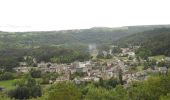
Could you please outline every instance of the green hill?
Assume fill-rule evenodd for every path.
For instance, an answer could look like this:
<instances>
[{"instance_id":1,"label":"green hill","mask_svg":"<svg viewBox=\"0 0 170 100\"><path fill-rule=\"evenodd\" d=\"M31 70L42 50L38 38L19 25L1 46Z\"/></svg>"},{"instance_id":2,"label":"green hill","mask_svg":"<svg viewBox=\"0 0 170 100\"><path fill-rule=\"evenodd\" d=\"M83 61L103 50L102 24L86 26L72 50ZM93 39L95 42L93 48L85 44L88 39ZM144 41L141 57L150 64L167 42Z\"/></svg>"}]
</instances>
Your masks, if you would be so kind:
<instances>
[{"instance_id":1,"label":"green hill","mask_svg":"<svg viewBox=\"0 0 170 100\"><path fill-rule=\"evenodd\" d=\"M152 53L152 55L156 55L163 54L167 56L170 56L170 28L159 28L155 29L148 31L143 32L136 34L131 35L126 37L124 37L117 41L120 45L128 44L137 45L141 45L142 48L149 49Z\"/></svg>"},{"instance_id":2,"label":"green hill","mask_svg":"<svg viewBox=\"0 0 170 100\"><path fill-rule=\"evenodd\" d=\"M145 31L155 29L153 28L170 27L169 25L150 25L148 26L130 26L115 28L100 27L96 27L88 29L67 30L59 31L46 31L28 32L4 32L0 31L0 48L11 47L27 47L25 48L40 46L50 46L48 45L56 46L66 44L71 44L80 43L87 44L91 43L102 44L110 44L114 42L112 41L116 41L121 38L137 33Z\"/></svg>"}]
</instances>

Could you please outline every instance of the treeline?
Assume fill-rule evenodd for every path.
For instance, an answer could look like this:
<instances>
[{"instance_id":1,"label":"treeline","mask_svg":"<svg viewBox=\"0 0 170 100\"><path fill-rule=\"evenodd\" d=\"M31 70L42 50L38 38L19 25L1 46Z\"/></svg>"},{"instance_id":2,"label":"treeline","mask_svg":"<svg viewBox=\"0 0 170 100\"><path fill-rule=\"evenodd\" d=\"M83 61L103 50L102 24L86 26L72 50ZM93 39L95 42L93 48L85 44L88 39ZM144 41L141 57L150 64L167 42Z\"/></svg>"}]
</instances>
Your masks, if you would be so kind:
<instances>
[{"instance_id":1,"label":"treeline","mask_svg":"<svg viewBox=\"0 0 170 100\"><path fill-rule=\"evenodd\" d=\"M162 54L168 56L170 56L170 32L166 33L163 33L159 35L153 37L148 40L143 44L143 48L147 48L151 51L152 55L158 55Z\"/></svg>"},{"instance_id":2,"label":"treeline","mask_svg":"<svg viewBox=\"0 0 170 100\"><path fill-rule=\"evenodd\" d=\"M55 48L57 47L45 47L41 48L33 49L31 53L30 53L32 57L36 58L37 62L43 61L46 62L61 63L70 63L76 60L78 60L82 61L90 59L90 55L89 55L88 51L84 52L74 49L59 47Z\"/></svg>"},{"instance_id":3,"label":"treeline","mask_svg":"<svg viewBox=\"0 0 170 100\"><path fill-rule=\"evenodd\" d=\"M0 51L0 65L1 69L4 69L4 71L12 71L12 68L17 67L19 66L19 62L27 62L28 66L36 66L35 61L32 60L36 60L36 64L38 62L44 61L45 62L64 63L70 63L76 60L81 61L87 60L90 59L90 55L88 51L83 46L78 48L64 47L55 47L45 46L47 47L31 48L26 49L24 48L19 48L17 49L9 48L1 50Z\"/></svg>"},{"instance_id":4,"label":"treeline","mask_svg":"<svg viewBox=\"0 0 170 100\"><path fill-rule=\"evenodd\" d=\"M153 28L166 27L170 27L167 25L154 25L150 26L131 26L116 28L98 27L96 27L88 29L67 30L59 31L48 31L30 32L0 32L0 48L11 47L15 48L18 47L25 47L27 48L39 46L60 45L74 43L82 43L87 44L91 43L102 44L111 44L112 42L124 37L128 36L132 34L142 32L148 30L152 30Z\"/></svg>"},{"instance_id":5,"label":"treeline","mask_svg":"<svg viewBox=\"0 0 170 100\"><path fill-rule=\"evenodd\" d=\"M113 78L109 80L100 80L100 81L96 83L90 82L92 83L86 83L78 85L68 82L63 82L51 85L51 86L47 88L42 92L42 89L34 79L29 77L17 83L17 87L14 89L8 92L8 97L2 96L3 100L11 100L9 99L13 97L16 99L21 99L42 100L56 100L56 98L60 100L169 100L170 98L170 74L164 75L154 74L147 79L149 80L132 82L131 84L127 85L120 85L120 82L116 79Z\"/></svg>"},{"instance_id":6,"label":"treeline","mask_svg":"<svg viewBox=\"0 0 170 100\"><path fill-rule=\"evenodd\" d=\"M113 40L116 40L120 38L121 37L126 36L133 33L128 32L125 30L112 30L112 28L93 28L89 29L72 30L58 31L48 31L40 32L16 32L14 33L0 32L0 48L11 47L15 48L18 47L23 47L27 48L39 46L45 46L60 45L74 43L84 43L82 44L97 43L99 44L104 43L112 43Z\"/></svg>"},{"instance_id":7,"label":"treeline","mask_svg":"<svg viewBox=\"0 0 170 100\"><path fill-rule=\"evenodd\" d=\"M51 100L56 100L56 98L60 98L60 100L65 100L63 99L72 100L169 100L170 98L169 93L170 95L170 84L169 86L170 78L170 74L166 75L168 76L156 75L149 77L149 79L145 81L135 82L126 87L125 87L119 83L116 79L112 79L107 81L101 81L98 83L93 83L86 85L80 85L78 86L71 83L61 83L53 85L48 89L46 90L45 95L44 95L40 98L37 100L45 100L45 98Z\"/></svg>"}]
</instances>

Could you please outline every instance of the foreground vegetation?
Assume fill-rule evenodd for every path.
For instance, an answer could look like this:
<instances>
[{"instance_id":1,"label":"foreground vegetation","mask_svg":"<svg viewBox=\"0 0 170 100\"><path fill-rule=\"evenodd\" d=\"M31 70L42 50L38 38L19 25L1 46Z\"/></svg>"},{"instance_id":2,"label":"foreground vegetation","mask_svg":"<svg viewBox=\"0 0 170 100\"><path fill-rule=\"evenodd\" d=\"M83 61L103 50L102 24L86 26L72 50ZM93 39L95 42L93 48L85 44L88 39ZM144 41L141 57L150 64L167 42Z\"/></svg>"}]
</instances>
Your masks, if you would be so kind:
<instances>
[{"instance_id":1,"label":"foreground vegetation","mask_svg":"<svg viewBox=\"0 0 170 100\"><path fill-rule=\"evenodd\" d=\"M170 73L166 74L168 75L155 74L154 76L151 76L145 81L134 82L128 86L125 86L121 85L117 79L113 78L109 80L100 80L99 82L91 83L85 83L78 85L76 85L70 82L63 82L54 84L46 88L42 89L39 85L34 79L30 77L26 77L19 81L17 83L15 88L7 90L6 92L1 92L0 96L2 100L12 100L12 98L21 100L24 99L43 100L169 100L170 98L169 93L170 95Z\"/></svg>"}]
</instances>

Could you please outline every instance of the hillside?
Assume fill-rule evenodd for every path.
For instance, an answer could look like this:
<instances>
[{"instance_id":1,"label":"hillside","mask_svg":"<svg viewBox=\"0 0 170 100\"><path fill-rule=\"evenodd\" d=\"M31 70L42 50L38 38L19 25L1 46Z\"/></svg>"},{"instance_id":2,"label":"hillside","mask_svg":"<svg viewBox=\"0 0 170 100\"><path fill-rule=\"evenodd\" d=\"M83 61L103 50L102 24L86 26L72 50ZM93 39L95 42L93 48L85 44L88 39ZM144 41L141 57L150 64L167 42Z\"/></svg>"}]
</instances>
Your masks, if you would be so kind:
<instances>
[{"instance_id":1,"label":"hillside","mask_svg":"<svg viewBox=\"0 0 170 100\"><path fill-rule=\"evenodd\" d=\"M117 41L120 45L129 44L136 45L140 45L143 47L141 48L149 49L152 53L152 55L156 55L163 54L167 56L170 56L170 28L158 28L156 29L155 29L148 31L143 32L136 34L131 35L126 37L124 37Z\"/></svg>"},{"instance_id":2,"label":"hillside","mask_svg":"<svg viewBox=\"0 0 170 100\"><path fill-rule=\"evenodd\" d=\"M100 27L96 27L88 29L67 30L57 31L46 31L28 32L0 32L0 48L11 47L28 47L26 48L33 47L42 46L46 45L55 46L66 44L73 44L78 43L87 44L91 43L102 44L110 44L119 39L133 34L138 33L145 31L152 30L155 28L168 27L170 27L169 25L151 25L149 26L130 26L115 28Z\"/></svg>"}]
</instances>

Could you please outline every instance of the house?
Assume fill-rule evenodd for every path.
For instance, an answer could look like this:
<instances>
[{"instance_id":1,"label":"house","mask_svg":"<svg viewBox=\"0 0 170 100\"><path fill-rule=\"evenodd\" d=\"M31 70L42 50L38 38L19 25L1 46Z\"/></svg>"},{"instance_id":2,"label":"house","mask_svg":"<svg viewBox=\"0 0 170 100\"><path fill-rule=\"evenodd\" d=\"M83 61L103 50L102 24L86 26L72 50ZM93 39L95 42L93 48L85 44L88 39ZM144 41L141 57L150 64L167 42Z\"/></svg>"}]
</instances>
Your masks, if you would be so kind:
<instances>
[{"instance_id":1,"label":"house","mask_svg":"<svg viewBox=\"0 0 170 100\"><path fill-rule=\"evenodd\" d=\"M96 77L94 77L93 80L95 82L99 82L100 80L100 78Z\"/></svg>"},{"instance_id":2,"label":"house","mask_svg":"<svg viewBox=\"0 0 170 100\"><path fill-rule=\"evenodd\" d=\"M102 51L102 52L104 56L105 57L106 57L108 53L106 51Z\"/></svg>"},{"instance_id":3,"label":"house","mask_svg":"<svg viewBox=\"0 0 170 100\"><path fill-rule=\"evenodd\" d=\"M87 72L92 69L92 67L90 61L85 61L87 62L78 62L78 64L76 64L76 69L75 67L76 71L77 72Z\"/></svg>"},{"instance_id":4,"label":"house","mask_svg":"<svg viewBox=\"0 0 170 100\"><path fill-rule=\"evenodd\" d=\"M78 67L80 68L76 68L76 72L88 72L88 68L86 67Z\"/></svg>"},{"instance_id":5,"label":"house","mask_svg":"<svg viewBox=\"0 0 170 100\"><path fill-rule=\"evenodd\" d=\"M101 77L102 76L102 72L98 69L94 70L91 70L89 73L91 77L96 77L94 76L98 77Z\"/></svg>"},{"instance_id":6,"label":"house","mask_svg":"<svg viewBox=\"0 0 170 100\"><path fill-rule=\"evenodd\" d=\"M133 52L129 52L127 53L128 55L128 59L130 57L134 58L135 57L135 53Z\"/></svg>"},{"instance_id":7,"label":"house","mask_svg":"<svg viewBox=\"0 0 170 100\"><path fill-rule=\"evenodd\" d=\"M74 68L69 68L71 74L75 73L76 71L76 69Z\"/></svg>"},{"instance_id":8,"label":"house","mask_svg":"<svg viewBox=\"0 0 170 100\"><path fill-rule=\"evenodd\" d=\"M130 49L129 48L121 48L123 54L128 54L126 53L130 51Z\"/></svg>"},{"instance_id":9,"label":"house","mask_svg":"<svg viewBox=\"0 0 170 100\"><path fill-rule=\"evenodd\" d=\"M51 63L49 63L41 62L40 64L39 62L37 66L40 68L43 68L51 66Z\"/></svg>"},{"instance_id":10,"label":"house","mask_svg":"<svg viewBox=\"0 0 170 100\"><path fill-rule=\"evenodd\" d=\"M27 73L33 68L31 67L17 67L13 69L17 72Z\"/></svg>"},{"instance_id":11,"label":"house","mask_svg":"<svg viewBox=\"0 0 170 100\"><path fill-rule=\"evenodd\" d=\"M59 76L57 79L56 77L55 83L66 81L69 81L70 79L70 73L69 72L67 73L63 74L65 75Z\"/></svg>"},{"instance_id":12,"label":"house","mask_svg":"<svg viewBox=\"0 0 170 100\"><path fill-rule=\"evenodd\" d=\"M166 57L165 60L165 61L169 61L170 63L170 57Z\"/></svg>"},{"instance_id":13,"label":"house","mask_svg":"<svg viewBox=\"0 0 170 100\"><path fill-rule=\"evenodd\" d=\"M75 78L74 78L73 82L76 84L80 84L81 82L79 79Z\"/></svg>"},{"instance_id":14,"label":"house","mask_svg":"<svg viewBox=\"0 0 170 100\"><path fill-rule=\"evenodd\" d=\"M19 62L19 66L22 67L27 67L27 63L25 62Z\"/></svg>"},{"instance_id":15,"label":"house","mask_svg":"<svg viewBox=\"0 0 170 100\"><path fill-rule=\"evenodd\" d=\"M169 70L165 67L159 67L158 69L161 74L166 74L168 71Z\"/></svg>"}]
</instances>

